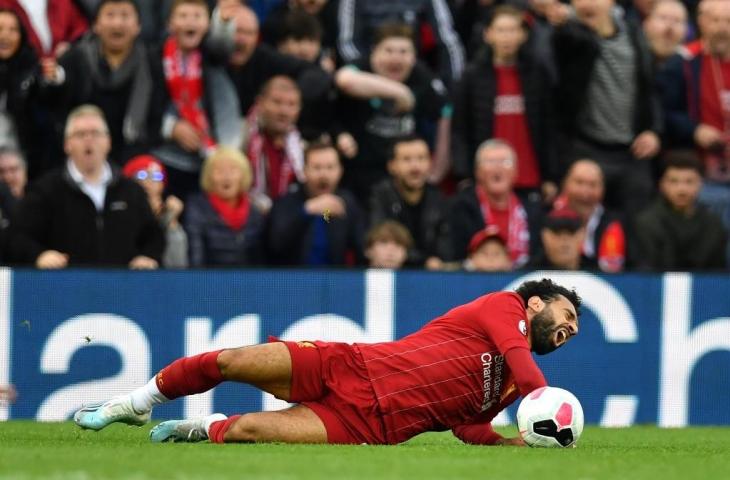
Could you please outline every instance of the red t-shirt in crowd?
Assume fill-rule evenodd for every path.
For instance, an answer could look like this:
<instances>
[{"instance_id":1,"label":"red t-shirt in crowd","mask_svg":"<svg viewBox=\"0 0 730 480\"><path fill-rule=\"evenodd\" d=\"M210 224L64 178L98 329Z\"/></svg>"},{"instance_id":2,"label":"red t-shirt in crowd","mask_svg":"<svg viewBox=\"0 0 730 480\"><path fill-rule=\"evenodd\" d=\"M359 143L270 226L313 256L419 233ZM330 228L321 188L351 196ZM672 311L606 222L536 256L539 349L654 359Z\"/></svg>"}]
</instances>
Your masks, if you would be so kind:
<instances>
[{"instance_id":1,"label":"red t-shirt in crowd","mask_svg":"<svg viewBox=\"0 0 730 480\"><path fill-rule=\"evenodd\" d=\"M700 108L701 122L712 126L720 130L724 130L726 126L723 114L723 97L726 103L727 114L730 115L730 61L726 61L722 62L707 55L704 55L700 74Z\"/></svg>"},{"instance_id":2,"label":"red t-shirt in crowd","mask_svg":"<svg viewBox=\"0 0 730 480\"><path fill-rule=\"evenodd\" d=\"M373 344L355 344L355 348L361 352L379 407L388 443L399 443L423 432L453 429L456 436L469 443L492 443L500 437L491 429L490 422L502 410L518 397L546 384L544 377L532 358L527 338L529 325L523 300L519 295L509 292L500 292L483 296L467 304L457 307L429 323L420 330L398 341Z\"/></svg>"},{"instance_id":3,"label":"red t-shirt in crowd","mask_svg":"<svg viewBox=\"0 0 730 480\"><path fill-rule=\"evenodd\" d=\"M700 121L730 135L730 61L721 61L705 54L702 60L702 65L700 73ZM721 163L720 159L725 153L708 151L703 153L708 178L716 180L726 180L730 174L720 169Z\"/></svg>"},{"instance_id":4,"label":"red t-shirt in crowd","mask_svg":"<svg viewBox=\"0 0 730 480\"><path fill-rule=\"evenodd\" d=\"M525 105L520 78L516 67L495 67L496 81L496 96L494 106L494 122L493 137L507 141L515 149L517 156L517 177L515 183L515 188L536 188L540 186L541 178L537 159L529 132L527 120L525 113Z\"/></svg>"}]
</instances>

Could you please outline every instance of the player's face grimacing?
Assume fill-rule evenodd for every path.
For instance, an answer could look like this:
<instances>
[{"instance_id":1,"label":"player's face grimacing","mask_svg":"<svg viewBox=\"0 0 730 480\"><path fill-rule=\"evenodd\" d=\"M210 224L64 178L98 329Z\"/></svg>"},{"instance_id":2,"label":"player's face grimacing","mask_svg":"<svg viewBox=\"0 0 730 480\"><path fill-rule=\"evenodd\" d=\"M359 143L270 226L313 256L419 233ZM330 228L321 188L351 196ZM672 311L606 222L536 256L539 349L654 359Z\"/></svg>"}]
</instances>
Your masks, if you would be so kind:
<instances>
[{"instance_id":1,"label":"player's face grimacing","mask_svg":"<svg viewBox=\"0 0 730 480\"><path fill-rule=\"evenodd\" d=\"M539 297L532 297L528 303L534 314L530 322L530 334L532 350L540 356L551 352L564 345L567 341L578 333L578 325L576 312L572 303L563 296L559 296L557 300L547 303L543 302Z\"/></svg>"}]
</instances>

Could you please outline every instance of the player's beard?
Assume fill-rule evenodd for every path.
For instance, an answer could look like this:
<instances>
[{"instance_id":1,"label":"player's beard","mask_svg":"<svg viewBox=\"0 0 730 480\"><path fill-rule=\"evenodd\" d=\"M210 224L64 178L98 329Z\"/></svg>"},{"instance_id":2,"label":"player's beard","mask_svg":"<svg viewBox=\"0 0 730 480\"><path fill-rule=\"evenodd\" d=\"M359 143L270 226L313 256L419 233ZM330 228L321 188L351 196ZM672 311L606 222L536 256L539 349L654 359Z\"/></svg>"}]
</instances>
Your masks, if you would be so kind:
<instances>
[{"instance_id":1,"label":"player's beard","mask_svg":"<svg viewBox=\"0 0 730 480\"><path fill-rule=\"evenodd\" d=\"M559 348L552 342L556 328L554 317L551 310L546 307L532 318L530 325L531 347L534 352L539 355L545 355Z\"/></svg>"}]
</instances>

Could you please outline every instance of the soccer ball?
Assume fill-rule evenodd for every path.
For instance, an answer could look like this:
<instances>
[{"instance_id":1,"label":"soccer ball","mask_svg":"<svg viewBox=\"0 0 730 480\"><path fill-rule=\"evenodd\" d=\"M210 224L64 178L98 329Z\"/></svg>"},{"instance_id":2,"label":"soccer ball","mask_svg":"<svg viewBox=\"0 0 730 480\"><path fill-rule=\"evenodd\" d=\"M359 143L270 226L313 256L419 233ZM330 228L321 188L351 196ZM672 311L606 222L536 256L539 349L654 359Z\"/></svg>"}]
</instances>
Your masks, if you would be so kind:
<instances>
[{"instance_id":1,"label":"soccer ball","mask_svg":"<svg viewBox=\"0 0 730 480\"><path fill-rule=\"evenodd\" d=\"M520 435L527 445L535 447L569 447L575 444L583 431L584 421L583 410L577 398L567 390L553 387L543 387L533 391L521 401L517 413L517 421Z\"/></svg>"}]
</instances>

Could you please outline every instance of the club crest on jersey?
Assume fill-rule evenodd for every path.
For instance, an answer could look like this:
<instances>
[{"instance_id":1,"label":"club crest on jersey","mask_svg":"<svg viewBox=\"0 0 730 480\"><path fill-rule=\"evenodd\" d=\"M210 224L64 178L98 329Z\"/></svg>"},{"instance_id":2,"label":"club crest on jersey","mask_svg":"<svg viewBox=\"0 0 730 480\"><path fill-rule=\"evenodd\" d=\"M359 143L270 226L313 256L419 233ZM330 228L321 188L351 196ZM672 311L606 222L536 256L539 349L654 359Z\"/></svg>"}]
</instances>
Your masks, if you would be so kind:
<instances>
[{"instance_id":1,"label":"club crest on jersey","mask_svg":"<svg viewBox=\"0 0 730 480\"><path fill-rule=\"evenodd\" d=\"M527 334L526 320L520 320L518 326L519 329L522 334L526 336Z\"/></svg>"}]
</instances>

